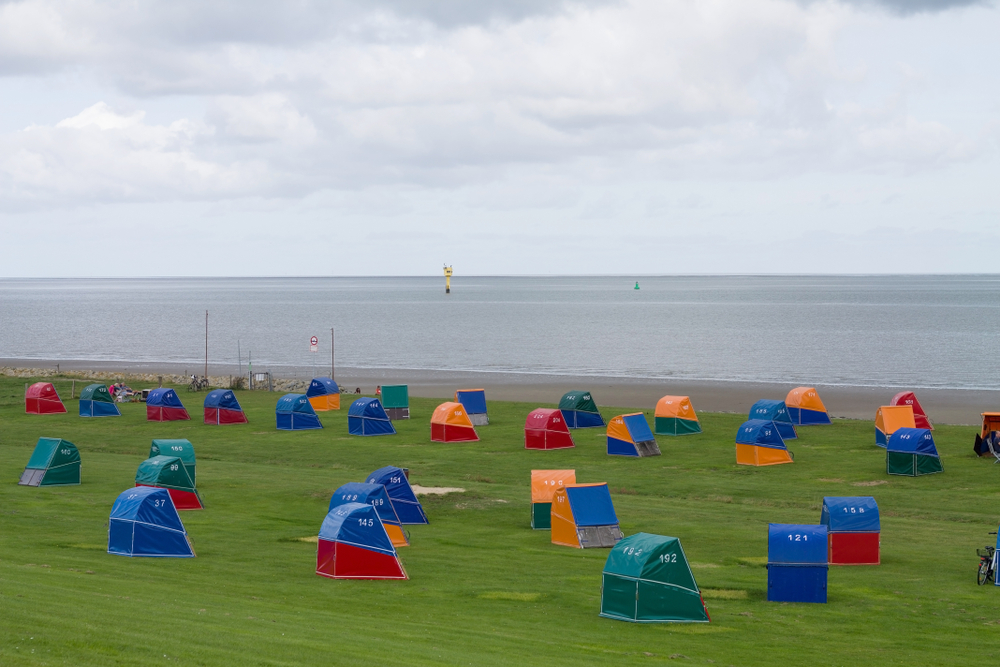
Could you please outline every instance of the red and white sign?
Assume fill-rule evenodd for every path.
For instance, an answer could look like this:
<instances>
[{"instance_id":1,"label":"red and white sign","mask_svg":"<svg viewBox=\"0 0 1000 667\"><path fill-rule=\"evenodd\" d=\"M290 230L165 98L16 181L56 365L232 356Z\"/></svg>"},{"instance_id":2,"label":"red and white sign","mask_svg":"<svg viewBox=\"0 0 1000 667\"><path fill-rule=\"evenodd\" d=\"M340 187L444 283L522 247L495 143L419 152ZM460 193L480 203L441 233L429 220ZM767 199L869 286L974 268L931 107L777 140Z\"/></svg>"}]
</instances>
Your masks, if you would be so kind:
<instances>
[{"instance_id":1,"label":"red and white sign","mask_svg":"<svg viewBox=\"0 0 1000 667\"><path fill-rule=\"evenodd\" d=\"M310 351L314 353L318 351L318 339L315 335L310 338Z\"/></svg>"}]
</instances>

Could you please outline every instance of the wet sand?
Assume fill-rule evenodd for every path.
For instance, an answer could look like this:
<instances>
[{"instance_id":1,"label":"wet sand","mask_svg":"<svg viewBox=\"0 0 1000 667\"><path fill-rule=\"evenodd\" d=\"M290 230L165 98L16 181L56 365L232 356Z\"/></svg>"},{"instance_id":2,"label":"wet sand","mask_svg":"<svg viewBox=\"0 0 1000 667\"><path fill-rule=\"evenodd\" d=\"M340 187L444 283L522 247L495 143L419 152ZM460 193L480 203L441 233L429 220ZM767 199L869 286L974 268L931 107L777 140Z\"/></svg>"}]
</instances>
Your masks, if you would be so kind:
<instances>
[{"instance_id":1,"label":"wet sand","mask_svg":"<svg viewBox=\"0 0 1000 667\"><path fill-rule=\"evenodd\" d=\"M408 384L411 395L419 397L451 398L457 388L485 388L490 400L518 401L553 406L565 392L576 389L590 390L600 407L653 407L661 396L669 394L690 396L696 411L746 414L753 403L760 399L783 399L794 384L711 381L677 381L611 377L423 370L419 369L367 369L337 368L335 380L350 390L358 387L366 394L372 394L377 384ZM979 424L981 411L1000 411L1000 391L952 389L916 389L917 396L934 423ZM873 420L877 408L888 403L894 394L907 387L865 387L816 384L817 389L832 417ZM55 368L57 363L62 372L90 370L130 373L203 373L203 366L190 364L46 360L0 359L0 366L27 368ZM328 374L328 367L269 369L275 376L307 380L314 374ZM209 374L223 376L237 373L235 366L209 364Z\"/></svg>"}]
</instances>

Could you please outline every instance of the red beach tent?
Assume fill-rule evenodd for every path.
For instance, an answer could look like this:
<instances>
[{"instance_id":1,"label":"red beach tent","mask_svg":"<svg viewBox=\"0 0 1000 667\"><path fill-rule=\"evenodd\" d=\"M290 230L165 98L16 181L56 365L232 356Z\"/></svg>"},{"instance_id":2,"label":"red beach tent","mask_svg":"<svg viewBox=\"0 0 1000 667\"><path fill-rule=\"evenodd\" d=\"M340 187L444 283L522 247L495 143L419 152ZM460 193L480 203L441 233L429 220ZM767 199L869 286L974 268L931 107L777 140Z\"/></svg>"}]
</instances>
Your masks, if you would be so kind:
<instances>
[{"instance_id":1,"label":"red beach tent","mask_svg":"<svg viewBox=\"0 0 1000 667\"><path fill-rule=\"evenodd\" d=\"M25 401L26 414L43 414L66 413L67 411L64 405L61 401L53 385L47 382L39 382L30 386L27 391Z\"/></svg>"},{"instance_id":2,"label":"red beach tent","mask_svg":"<svg viewBox=\"0 0 1000 667\"><path fill-rule=\"evenodd\" d=\"M544 450L551 449L570 448L575 446L572 436L560 410L539 408L529 413L526 419L525 428L525 448Z\"/></svg>"},{"instance_id":3,"label":"red beach tent","mask_svg":"<svg viewBox=\"0 0 1000 667\"><path fill-rule=\"evenodd\" d=\"M912 391L904 391L895 395L890 402L890 406L898 406L907 405L911 406L913 410L915 427L918 428L933 430L933 427L927 415Z\"/></svg>"}]
</instances>

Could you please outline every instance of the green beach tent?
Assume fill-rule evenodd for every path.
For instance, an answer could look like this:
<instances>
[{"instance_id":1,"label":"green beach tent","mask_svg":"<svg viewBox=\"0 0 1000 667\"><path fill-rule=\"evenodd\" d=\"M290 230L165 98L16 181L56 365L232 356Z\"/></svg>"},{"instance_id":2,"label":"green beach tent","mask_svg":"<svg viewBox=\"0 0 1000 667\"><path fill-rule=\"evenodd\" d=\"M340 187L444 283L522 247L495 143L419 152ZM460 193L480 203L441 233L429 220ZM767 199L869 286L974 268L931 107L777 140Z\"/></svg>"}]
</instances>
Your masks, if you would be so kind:
<instances>
[{"instance_id":1,"label":"green beach tent","mask_svg":"<svg viewBox=\"0 0 1000 667\"><path fill-rule=\"evenodd\" d=\"M79 402L79 413L81 417L91 417L122 416L110 393L107 386L103 384L96 383L87 386L81 391Z\"/></svg>"},{"instance_id":2,"label":"green beach tent","mask_svg":"<svg viewBox=\"0 0 1000 667\"><path fill-rule=\"evenodd\" d=\"M381 402L388 415L391 420L404 419L409 419L408 385L383 385L381 388Z\"/></svg>"},{"instance_id":3,"label":"green beach tent","mask_svg":"<svg viewBox=\"0 0 1000 667\"><path fill-rule=\"evenodd\" d=\"M662 622L709 622L710 618L678 538L643 533L639 533L621 540L613 547L604 566L600 616L620 620L645 623Z\"/></svg>"},{"instance_id":4,"label":"green beach tent","mask_svg":"<svg viewBox=\"0 0 1000 667\"><path fill-rule=\"evenodd\" d=\"M142 462L137 471L135 479L136 486L148 486L166 488L177 510L191 510L204 508L200 496L195 488L195 484L188 473L181 458L175 456L157 455Z\"/></svg>"},{"instance_id":5,"label":"green beach tent","mask_svg":"<svg viewBox=\"0 0 1000 667\"><path fill-rule=\"evenodd\" d=\"M160 456L174 456L181 459L186 470L192 481L196 483L196 460L194 448L191 442L185 439L153 439L149 454L149 458Z\"/></svg>"},{"instance_id":6,"label":"green beach tent","mask_svg":"<svg viewBox=\"0 0 1000 667\"><path fill-rule=\"evenodd\" d=\"M887 444L886 461L887 475L918 476L943 472L943 468L930 429L898 428L889 438Z\"/></svg>"},{"instance_id":7,"label":"green beach tent","mask_svg":"<svg viewBox=\"0 0 1000 667\"><path fill-rule=\"evenodd\" d=\"M71 442L58 438L40 437L19 482L19 485L38 486L79 485L81 481L81 458L77 447Z\"/></svg>"},{"instance_id":8,"label":"green beach tent","mask_svg":"<svg viewBox=\"0 0 1000 667\"><path fill-rule=\"evenodd\" d=\"M569 391L561 398L558 407L562 414L566 424L569 428L583 428L602 427L606 425L592 396L589 391Z\"/></svg>"}]
</instances>

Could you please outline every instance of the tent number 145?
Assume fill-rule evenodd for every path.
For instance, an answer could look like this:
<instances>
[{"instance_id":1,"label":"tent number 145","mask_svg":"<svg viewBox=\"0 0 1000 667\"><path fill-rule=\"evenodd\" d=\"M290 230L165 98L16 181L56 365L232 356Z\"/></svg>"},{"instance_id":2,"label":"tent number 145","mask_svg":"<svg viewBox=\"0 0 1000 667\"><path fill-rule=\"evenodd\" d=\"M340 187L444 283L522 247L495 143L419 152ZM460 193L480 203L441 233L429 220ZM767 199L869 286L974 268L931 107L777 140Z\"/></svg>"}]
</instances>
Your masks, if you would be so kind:
<instances>
[{"instance_id":1,"label":"tent number 145","mask_svg":"<svg viewBox=\"0 0 1000 667\"><path fill-rule=\"evenodd\" d=\"M365 527L373 527L374 523L373 519L359 519L359 525Z\"/></svg>"}]
</instances>

